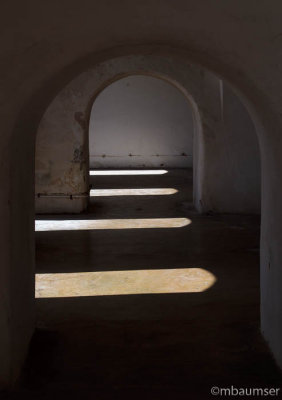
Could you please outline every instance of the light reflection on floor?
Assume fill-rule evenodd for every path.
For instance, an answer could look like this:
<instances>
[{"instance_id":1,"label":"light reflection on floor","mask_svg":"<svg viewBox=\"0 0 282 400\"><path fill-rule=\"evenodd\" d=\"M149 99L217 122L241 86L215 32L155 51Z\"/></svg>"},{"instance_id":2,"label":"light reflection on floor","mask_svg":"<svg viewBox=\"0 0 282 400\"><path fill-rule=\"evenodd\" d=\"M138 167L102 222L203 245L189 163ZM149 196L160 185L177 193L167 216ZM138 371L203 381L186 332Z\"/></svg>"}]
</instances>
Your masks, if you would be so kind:
<instances>
[{"instance_id":1,"label":"light reflection on floor","mask_svg":"<svg viewBox=\"0 0 282 400\"><path fill-rule=\"evenodd\" d=\"M110 229L137 229L160 228L180 228L189 225L192 221L187 218L151 218L146 219L123 219L89 220L42 220L35 220L35 231L55 231L78 230L87 230Z\"/></svg>"},{"instance_id":2,"label":"light reflection on floor","mask_svg":"<svg viewBox=\"0 0 282 400\"><path fill-rule=\"evenodd\" d=\"M170 195L174 194L178 192L179 191L173 188L144 188L132 189L128 188L130 189L91 189L90 192L90 197L109 196L136 196L157 195Z\"/></svg>"},{"instance_id":3,"label":"light reflection on floor","mask_svg":"<svg viewBox=\"0 0 282 400\"><path fill-rule=\"evenodd\" d=\"M210 272L201 268L183 268L181 269L136 270L118 271L113 271L70 273L36 274L36 298L78 297L89 296L123 295L136 294L186 293L201 292L206 290L212 286L216 281L216 277Z\"/></svg>"},{"instance_id":4,"label":"light reflection on floor","mask_svg":"<svg viewBox=\"0 0 282 400\"><path fill-rule=\"evenodd\" d=\"M158 170L90 170L89 174L93 176L102 176L107 175L111 176L116 175L162 175L167 173L169 171L162 169Z\"/></svg>"}]
</instances>

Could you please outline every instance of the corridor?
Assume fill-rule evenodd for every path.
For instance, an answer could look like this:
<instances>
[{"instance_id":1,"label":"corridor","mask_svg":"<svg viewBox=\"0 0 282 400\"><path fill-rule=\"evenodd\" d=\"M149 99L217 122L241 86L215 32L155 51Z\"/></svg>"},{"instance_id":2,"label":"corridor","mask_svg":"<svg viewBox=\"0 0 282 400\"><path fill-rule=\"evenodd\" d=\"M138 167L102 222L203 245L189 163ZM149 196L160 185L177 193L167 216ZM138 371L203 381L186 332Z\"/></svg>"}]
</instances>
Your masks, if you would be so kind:
<instances>
[{"instance_id":1,"label":"corridor","mask_svg":"<svg viewBox=\"0 0 282 400\"><path fill-rule=\"evenodd\" d=\"M194 211L192 203L192 170L178 169L153 174L129 175L108 172L90 176L92 186L97 191L92 193L88 212L80 215L42 216L37 218L36 231L36 285L37 331L34 337L22 384L13 394L14 398L22 398L24 393L31 399L63 398L74 399L142 399L209 398L211 386L279 387L281 376L260 334L259 317L259 218L251 215L199 215ZM102 286L98 294L94 291L90 296L91 284L85 282L89 295L83 294L83 273L100 274L98 279ZM169 189L166 194L152 194L166 191L142 191L134 195L121 195L122 191L103 192L104 189ZM107 221L106 228L87 228L74 222L85 221ZM71 289L67 287L67 274L76 274ZM102 274L112 272L108 282ZM116 224L116 220L127 220L127 224ZM181 277L187 280L187 285L181 286ZM157 227L160 218L167 223ZM65 220L70 220L66 231ZM175 224L175 220L188 223ZM75 288L76 282L81 288Z\"/></svg>"}]
</instances>

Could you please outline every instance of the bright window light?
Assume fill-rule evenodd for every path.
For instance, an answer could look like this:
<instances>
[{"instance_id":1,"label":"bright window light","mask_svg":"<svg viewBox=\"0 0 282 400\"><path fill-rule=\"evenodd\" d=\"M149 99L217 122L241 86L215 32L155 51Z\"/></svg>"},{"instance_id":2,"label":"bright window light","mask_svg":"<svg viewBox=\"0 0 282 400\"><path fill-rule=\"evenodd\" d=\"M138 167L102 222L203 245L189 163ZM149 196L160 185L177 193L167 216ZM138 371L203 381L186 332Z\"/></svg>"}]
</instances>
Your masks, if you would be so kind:
<instances>
[{"instance_id":1,"label":"bright window light","mask_svg":"<svg viewBox=\"0 0 282 400\"><path fill-rule=\"evenodd\" d=\"M95 220L35 220L35 231L57 231L80 230L88 230L111 229L137 229L160 228L180 228L189 225L192 221L187 218L155 218L151 219L117 219Z\"/></svg>"},{"instance_id":2,"label":"bright window light","mask_svg":"<svg viewBox=\"0 0 282 400\"><path fill-rule=\"evenodd\" d=\"M102 196L138 196L159 195L169 195L174 194L178 192L179 191L173 188L141 188L139 189L94 189L90 190L90 195L91 197Z\"/></svg>"},{"instance_id":3,"label":"bright window light","mask_svg":"<svg viewBox=\"0 0 282 400\"><path fill-rule=\"evenodd\" d=\"M169 171L161 169L159 170L90 170L89 174L94 176L109 175L162 175L167 173Z\"/></svg>"},{"instance_id":4,"label":"bright window light","mask_svg":"<svg viewBox=\"0 0 282 400\"><path fill-rule=\"evenodd\" d=\"M86 272L78 273L64 273L42 274L36 274L36 298L80 297L87 296L126 295L135 294L187 293L193 293L205 291L213 285L216 281L216 277L210 272L202 268L183 268L181 269L134 270L120 271Z\"/></svg>"}]
</instances>

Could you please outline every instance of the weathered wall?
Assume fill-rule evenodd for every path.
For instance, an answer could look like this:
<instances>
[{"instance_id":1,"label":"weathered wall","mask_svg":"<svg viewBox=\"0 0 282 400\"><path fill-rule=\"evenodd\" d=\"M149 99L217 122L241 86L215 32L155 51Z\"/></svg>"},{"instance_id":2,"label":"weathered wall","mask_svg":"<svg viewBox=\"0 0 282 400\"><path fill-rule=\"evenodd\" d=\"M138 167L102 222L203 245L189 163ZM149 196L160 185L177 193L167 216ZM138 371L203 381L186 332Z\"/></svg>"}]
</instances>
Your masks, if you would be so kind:
<instances>
[{"instance_id":1,"label":"weathered wall","mask_svg":"<svg viewBox=\"0 0 282 400\"><path fill-rule=\"evenodd\" d=\"M173 168L188 168L193 166L193 137L194 133L192 109L189 103L182 93L175 87L162 80L147 76L130 76L115 82L102 91L95 101L92 109L89 130L89 155L91 168L156 168L160 167Z\"/></svg>"},{"instance_id":2,"label":"weathered wall","mask_svg":"<svg viewBox=\"0 0 282 400\"><path fill-rule=\"evenodd\" d=\"M72 112L72 107L67 105L72 102L72 91L66 90L60 93L47 109L39 125L36 140L35 177L36 187L36 211L39 213L73 212L78 213L82 211L86 208L89 185L88 180L89 176L88 139L88 127L81 117L79 112Z\"/></svg>"},{"instance_id":3,"label":"weathered wall","mask_svg":"<svg viewBox=\"0 0 282 400\"><path fill-rule=\"evenodd\" d=\"M24 359L33 327L34 299L33 274L34 164L34 150L35 136L40 119L49 103L66 84L83 71L103 61L130 54L177 56L183 62L194 62L214 72L231 83L244 101L253 117L260 142L262 169L261 299L262 331L278 363L282 367L282 267L282 187L282 142L281 87L282 83L281 24L282 4L280 0L238 1L183 0L155 2L148 0L137 2L126 0L122 2L88 0L78 3L74 0L41 2L30 0L26 2L4 2L1 6L0 24L1 130L0 140L1 162L1 229L0 233L1 243L0 364L1 386L11 383L18 372Z\"/></svg>"}]
</instances>

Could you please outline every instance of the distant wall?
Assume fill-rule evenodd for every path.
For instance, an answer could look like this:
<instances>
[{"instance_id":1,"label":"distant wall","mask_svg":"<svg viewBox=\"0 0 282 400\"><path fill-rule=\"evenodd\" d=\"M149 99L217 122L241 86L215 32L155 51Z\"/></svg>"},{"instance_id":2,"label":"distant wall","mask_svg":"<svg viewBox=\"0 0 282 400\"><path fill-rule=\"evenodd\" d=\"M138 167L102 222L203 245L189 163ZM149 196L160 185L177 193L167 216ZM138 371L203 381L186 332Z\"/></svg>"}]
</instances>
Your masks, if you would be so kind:
<instances>
[{"instance_id":1,"label":"distant wall","mask_svg":"<svg viewBox=\"0 0 282 400\"><path fill-rule=\"evenodd\" d=\"M132 167L141 168L146 167L187 168L193 166L193 118L191 106L182 93L172 85L160 79L148 76L134 75L119 80L108 86L97 98L94 103L91 114L89 133L90 168L128 168Z\"/></svg>"}]
</instances>

